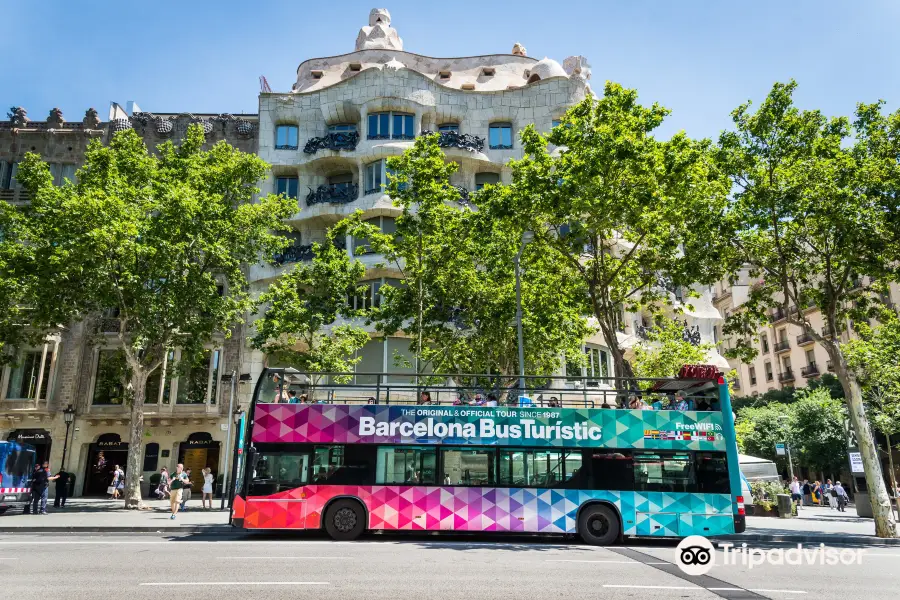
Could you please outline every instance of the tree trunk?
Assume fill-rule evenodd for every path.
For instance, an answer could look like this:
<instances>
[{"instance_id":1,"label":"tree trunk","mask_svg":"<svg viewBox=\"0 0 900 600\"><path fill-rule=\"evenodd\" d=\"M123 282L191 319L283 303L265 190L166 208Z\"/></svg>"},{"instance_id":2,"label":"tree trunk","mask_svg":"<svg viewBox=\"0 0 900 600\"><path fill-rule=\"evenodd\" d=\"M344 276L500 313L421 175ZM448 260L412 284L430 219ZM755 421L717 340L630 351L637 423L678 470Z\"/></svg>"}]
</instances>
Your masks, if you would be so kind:
<instances>
[{"instance_id":1,"label":"tree trunk","mask_svg":"<svg viewBox=\"0 0 900 600\"><path fill-rule=\"evenodd\" d=\"M897 484L892 455L892 448L890 434L885 434L886 440L891 484L892 488L891 493L894 497L897 508L898 515L900 515L900 493L898 493Z\"/></svg>"},{"instance_id":2,"label":"tree trunk","mask_svg":"<svg viewBox=\"0 0 900 600\"><path fill-rule=\"evenodd\" d=\"M866 415L860 386L848 366L837 344L833 342L828 350L845 393L851 425L856 435L863 463L866 481L874 518L877 537L892 538L898 537L897 525L884 479L877 447Z\"/></svg>"},{"instance_id":3,"label":"tree trunk","mask_svg":"<svg viewBox=\"0 0 900 600\"><path fill-rule=\"evenodd\" d=\"M130 509L140 509L142 499L141 495L140 480L142 473L142 457L144 426L144 418L143 407L145 398L148 375L144 369L132 367L131 385L133 393L130 430L125 485L125 508Z\"/></svg>"}]
</instances>

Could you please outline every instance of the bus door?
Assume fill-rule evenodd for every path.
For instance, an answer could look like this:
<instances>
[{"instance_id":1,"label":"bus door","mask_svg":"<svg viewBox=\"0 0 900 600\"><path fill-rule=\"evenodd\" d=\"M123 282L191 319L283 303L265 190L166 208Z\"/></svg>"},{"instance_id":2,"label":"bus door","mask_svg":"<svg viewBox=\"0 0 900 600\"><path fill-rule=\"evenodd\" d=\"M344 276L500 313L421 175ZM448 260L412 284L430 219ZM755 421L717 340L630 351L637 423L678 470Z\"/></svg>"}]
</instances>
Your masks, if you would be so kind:
<instances>
[{"instance_id":1,"label":"bus door","mask_svg":"<svg viewBox=\"0 0 900 600\"><path fill-rule=\"evenodd\" d=\"M304 528L306 497L301 488L308 484L310 457L309 452L289 452L267 453L263 451L256 454L247 493L245 515L257 513L260 518L251 520L260 528ZM276 522L266 523L273 518ZM270 506L277 502L277 507Z\"/></svg>"}]
</instances>

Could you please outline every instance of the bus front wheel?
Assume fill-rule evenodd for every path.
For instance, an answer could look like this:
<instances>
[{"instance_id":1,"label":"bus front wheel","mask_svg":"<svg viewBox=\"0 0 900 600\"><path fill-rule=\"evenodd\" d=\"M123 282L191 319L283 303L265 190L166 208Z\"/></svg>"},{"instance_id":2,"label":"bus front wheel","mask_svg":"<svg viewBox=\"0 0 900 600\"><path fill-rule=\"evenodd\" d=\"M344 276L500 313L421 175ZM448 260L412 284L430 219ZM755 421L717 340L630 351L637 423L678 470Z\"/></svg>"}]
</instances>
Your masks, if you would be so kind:
<instances>
[{"instance_id":1,"label":"bus front wheel","mask_svg":"<svg viewBox=\"0 0 900 600\"><path fill-rule=\"evenodd\" d=\"M586 543L594 545L610 545L618 540L620 532L620 524L616 512L608 506L602 505L590 505L580 512L578 520L578 533Z\"/></svg>"},{"instance_id":2,"label":"bus front wheel","mask_svg":"<svg viewBox=\"0 0 900 600\"><path fill-rule=\"evenodd\" d=\"M353 540L359 537L365 529L365 511L359 502L347 499L341 499L330 505L326 513L325 520L325 528L330 537L338 541L346 541Z\"/></svg>"}]
</instances>

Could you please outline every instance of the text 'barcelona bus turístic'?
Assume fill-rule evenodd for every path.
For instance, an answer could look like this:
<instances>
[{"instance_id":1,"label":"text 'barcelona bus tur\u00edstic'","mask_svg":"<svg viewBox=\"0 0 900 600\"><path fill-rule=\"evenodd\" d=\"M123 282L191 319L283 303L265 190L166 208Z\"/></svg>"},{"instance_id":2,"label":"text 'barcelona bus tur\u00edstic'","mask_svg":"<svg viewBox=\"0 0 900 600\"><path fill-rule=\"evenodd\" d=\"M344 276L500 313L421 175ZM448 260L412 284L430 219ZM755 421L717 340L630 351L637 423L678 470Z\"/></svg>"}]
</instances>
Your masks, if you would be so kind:
<instances>
[{"instance_id":1,"label":"text 'barcelona bus tur\u00edstic'","mask_svg":"<svg viewBox=\"0 0 900 600\"><path fill-rule=\"evenodd\" d=\"M35 450L32 446L11 441L0 441L0 514L4 513L11 508L26 507L30 500L30 491L31 479L35 463Z\"/></svg>"},{"instance_id":2,"label":"text 'barcelona bus tur\u00edstic'","mask_svg":"<svg viewBox=\"0 0 900 600\"><path fill-rule=\"evenodd\" d=\"M614 380L542 377L529 378L524 393L494 380L500 376L429 376L419 379L389 374L315 374L286 369L265 369L257 382L243 439L231 524L246 529L323 529L335 539L351 540L368 530L524 532L580 535L587 543L606 545L628 537L712 536L744 532L745 518L733 418L726 381L716 367L686 366L675 379L631 380L617 390Z\"/></svg>"}]
</instances>

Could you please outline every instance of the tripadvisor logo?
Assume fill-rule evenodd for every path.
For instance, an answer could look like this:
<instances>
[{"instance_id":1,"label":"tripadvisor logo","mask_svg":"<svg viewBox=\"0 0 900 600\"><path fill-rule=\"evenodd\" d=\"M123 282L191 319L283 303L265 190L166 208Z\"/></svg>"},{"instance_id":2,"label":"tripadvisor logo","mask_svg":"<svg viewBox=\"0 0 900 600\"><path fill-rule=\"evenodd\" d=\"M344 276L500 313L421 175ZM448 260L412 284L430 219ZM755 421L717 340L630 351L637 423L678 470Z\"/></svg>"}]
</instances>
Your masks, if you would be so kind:
<instances>
[{"instance_id":1,"label":"tripadvisor logo","mask_svg":"<svg viewBox=\"0 0 900 600\"><path fill-rule=\"evenodd\" d=\"M746 542L739 547L729 543L722 543L718 545L722 552L722 565L742 566L748 569L764 565L787 566L812 565L854 565L862 563L863 549L841 549L827 547L823 544L805 547L801 544L788 548L774 548L770 549L748 548ZM690 536L681 540L676 549L676 563L682 571L688 575L695 576L705 575L717 563L714 548L710 540L702 536Z\"/></svg>"}]
</instances>

